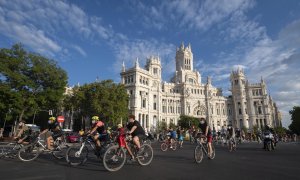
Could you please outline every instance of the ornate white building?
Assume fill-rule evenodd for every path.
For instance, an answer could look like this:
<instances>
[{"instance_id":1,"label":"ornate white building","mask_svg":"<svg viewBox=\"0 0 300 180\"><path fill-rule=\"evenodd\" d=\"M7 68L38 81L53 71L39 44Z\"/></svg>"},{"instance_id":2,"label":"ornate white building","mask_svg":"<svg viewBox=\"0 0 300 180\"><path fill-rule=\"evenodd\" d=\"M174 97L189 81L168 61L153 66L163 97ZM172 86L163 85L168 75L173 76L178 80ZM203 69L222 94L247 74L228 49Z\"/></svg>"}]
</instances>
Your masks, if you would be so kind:
<instances>
[{"instance_id":1,"label":"ornate white building","mask_svg":"<svg viewBox=\"0 0 300 180\"><path fill-rule=\"evenodd\" d=\"M198 71L193 69L193 55L190 44L185 48L183 44L176 50L176 71L170 83L163 82L161 77L162 69L161 62L159 57L153 57L148 58L145 68L140 67L139 63L137 58L134 68L126 69L123 63L121 75L121 83L125 85L130 98L129 103L129 113L134 114L144 128L155 128L159 121L163 121L168 124L172 123L177 124L181 114L196 117L203 117L207 119L210 124L218 130L223 126L230 124L240 128L244 126L251 129L255 125L261 127L266 124L270 124L274 126L280 126L281 122L281 117L276 105L268 94L265 82L262 79L260 83L254 84L250 84L247 79L243 70L239 69L232 72L230 78L232 95L228 97L222 96L222 90L213 86L209 76L206 82L202 82L201 75Z\"/></svg>"}]
</instances>

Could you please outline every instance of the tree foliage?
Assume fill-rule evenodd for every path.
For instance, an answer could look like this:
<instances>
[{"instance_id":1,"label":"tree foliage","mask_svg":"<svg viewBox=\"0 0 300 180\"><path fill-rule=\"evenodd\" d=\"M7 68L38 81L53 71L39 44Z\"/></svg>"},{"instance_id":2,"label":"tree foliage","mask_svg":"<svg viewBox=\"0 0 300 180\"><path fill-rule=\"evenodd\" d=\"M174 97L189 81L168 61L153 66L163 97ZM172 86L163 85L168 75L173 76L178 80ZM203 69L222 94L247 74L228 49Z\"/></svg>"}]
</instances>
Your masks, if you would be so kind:
<instances>
[{"instance_id":1,"label":"tree foliage","mask_svg":"<svg viewBox=\"0 0 300 180\"><path fill-rule=\"evenodd\" d=\"M124 85L114 83L112 80L105 80L100 82L96 82L73 88L73 94L70 96L66 96L64 100L64 108L68 110L72 109L77 112L84 117L90 117L94 115L102 116L102 119L111 125L115 125L121 122L121 118L126 119L128 112L128 95L124 86Z\"/></svg>"},{"instance_id":2,"label":"tree foliage","mask_svg":"<svg viewBox=\"0 0 300 180\"><path fill-rule=\"evenodd\" d=\"M199 122L198 118L190 116L182 115L181 114L180 119L178 122L178 125L182 127L183 128L188 129L192 127L193 126L198 127L199 123Z\"/></svg>"},{"instance_id":3,"label":"tree foliage","mask_svg":"<svg viewBox=\"0 0 300 180\"><path fill-rule=\"evenodd\" d=\"M159 121L157 124L157 129L159 132L164 131L168 129L167 124L167 123L163 121Z\"/></svg>"},{"instance_id":4,"label":"tree foliage","mask_svg":"<svg viewBox=\"0 0 300 180\"><path fill-rule=\"evenodd\" d=\"M46 58L40 55L28 52L20 44L16 44L10 49L1 48L0 53L0 115L2 120L9 110L21 119L25 116L26 117L31 116L34 112L44 108L50 109L51 108L57 108L59 102L63 95L65 87L67 84L67 75L65 71L59 67L55 61Z\"/></svg>"},{"instance_id":5,"label":"tree foliage","mask_svg":"<svg viewBox=\"0 0 300 180\"><path fill-rule=\"evenodd\" d=\"M298 106L294 106L292 110L289 111L290 115L291 115L291 119L292 123L290 124L289 128L292 132L298 134L299 136L300 132L300 107Z\"/></svg>"},{"instance_id":6,"label":"tree foliage","mask_svg":"<svg viewBox=\"0 0 300 180\"><path fill-rule=\"evenodd\" d=\"M282 136L286 134L287 134L287 129L283 127L275 127L274 130L276 133L277 134L280 136Z\"/></svg>"}]
</instances>

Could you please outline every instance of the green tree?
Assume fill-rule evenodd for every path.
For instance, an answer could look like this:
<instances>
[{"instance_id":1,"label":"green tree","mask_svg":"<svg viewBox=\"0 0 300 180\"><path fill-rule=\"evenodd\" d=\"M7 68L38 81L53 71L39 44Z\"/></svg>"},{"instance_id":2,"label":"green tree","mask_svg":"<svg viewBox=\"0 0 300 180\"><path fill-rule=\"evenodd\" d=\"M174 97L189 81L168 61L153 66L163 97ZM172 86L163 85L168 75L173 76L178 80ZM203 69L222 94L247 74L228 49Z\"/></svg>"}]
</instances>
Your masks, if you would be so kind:
<instances>
[{"instance_id":1,"label":"green tree","mask_svg":"<svg viewBox=\"0 0 300 180\"><path fill-rule=\"evenodd\" d=\"M178 125L182 127L183 128L188 129L192 127L193 126L198 127L199 123L199 122L198 118L190 116L182 115L181 114L180 119L178 122Z\"/></svg>"},{"instance_id":2,"label":"green tree","mask_svg":"<svg viewBox=\"0 0 300 180\"><path fill-rule=\"evenodd\" d=\"M275 131L277 135L282 136L287 133L287 129L283 127L277 127L273 129L275 130L273 131Z\"/></svg>"},{"instance_id":3,"label":"green tree","mask_svg":"<svg viewBox=\"0 0 300 180\"><path fill-rule=\"evenodd\" d=\"M174 130L176 130L177 129L175 124L171 122L169 125L170 130L172 128Z\"/></svg>"},{"instance_id":4,"label":"green tree","mask_svg":"<svg viewBox=\"0 0 300 180\"><path fill-rule=\"evenodd\" d=\"M292 123L290 124L289 128L292 132L298 134L299 136L300 132L300 107L298 106L294 106L292 110L289 111L290 116L291 114L291 119Z\"/></svg>"},{"instance_id":5,"label":"green tree","mask_svg":"<svg viewBox=\"0 0 300 180\"><path fill-rule=\"evenodd\" d=\"M62 97L65 87L67 84L67 75L65 71L59 67L54 60L50 60L40 55L28 52L20 44L16 44L10 49L1 48L0 53L0 103L1 120L5 114L10 108L13 114L17 114L20 119L31 116L35 112L45 108L50 109L54 109L58 107L58 104Z\"/></svg>"},{"instance_id":6,"label":"green tree","mask_svg":"<svg viewBox=\"0 0 300 180\"><path fill-rule=\"evenodd\" d=\"M75 111L83 117L87 117L89 118L94 115L101 115L109 126L112 126L120 123L121 119L126 119L128 111L128 95L124 85L115 83L111 80L104 80L104 81L87 84L76 88L71 96L66 96L64 100L64 110L71 110Z\"/></svg>"},{"instance_id":7,"label":"green tree","mask_svg":"<svg viewBox=\"0 0 300 180\"><path fill-rule=\"evenodd\" d=\"M253 127L253 133L256 134L258 133L258 127L259 126L255 125Z\"/></svg>"},{"instance_id":8,"label":"green tree","mask_svg":"<svg viewBox=\"0 0 300 180\"><path fill-rule=\"evenodd\" d=\"M163 121L159 121L157 124L157 129L159 132L163 131L167 129L167 123Z\"/></svg>"}]
</instances>

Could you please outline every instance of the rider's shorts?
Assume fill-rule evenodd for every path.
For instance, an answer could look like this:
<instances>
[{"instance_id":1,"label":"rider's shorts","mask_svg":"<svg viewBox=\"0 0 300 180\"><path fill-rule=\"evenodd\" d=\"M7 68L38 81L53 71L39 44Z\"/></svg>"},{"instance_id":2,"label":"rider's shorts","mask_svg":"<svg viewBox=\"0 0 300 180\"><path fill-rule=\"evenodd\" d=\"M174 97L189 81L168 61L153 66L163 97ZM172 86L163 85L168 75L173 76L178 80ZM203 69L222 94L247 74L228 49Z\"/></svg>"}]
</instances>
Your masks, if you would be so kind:
<instances>
[{"instance_id":1,"label":"rider's shorts","mask_svg":"<svg viewBox=\"0 0 300 180\"><path fill-rule=\"evenodd\" d=\"M57 138L62 136L62 132L60 131L56 132L53 132L52 137L55 141Z\"/></svg>"},{"instance_id":2,"label":"rider's shorts","mask_svg":"<svg viewBox=\"0 0 300 180\"><path fill-rule=\"evenodd\" d=\"M142 134L138 134L133 137L137 136L138 137L140 141L144 140L146 137L147 136Z\"/></svg>"},{"instance_id":3,"label":"rider's shorts","mask_svg":"<svg viewBox=\"0 0 300 180\"><path fill-rule=\"evenodd\" d=\"M212 139L213 139L211 135L207 136L207 141L208 143L212 143Z\"/></svg>"},{"instance_id":4,"label":"rider's shorts","mask_svg":"<svg viewBox=\"0 0 300 180\"><path fill-rule=\"evenodd\" d=\"M109 137L108 134L99 134L98 140L99 139L101 141L106 142L104 141L108 141Z\"/></svg>"},{"instance_id":5,"label":"rider's shorts","mask_svg":"<svg viewBox=\"0 0 300 180\"><path fill-rule=\"evenodd\" d=\"M179 141L183 141L183 136L181 134L179 137Z\"/></svg>"}]
</instances>

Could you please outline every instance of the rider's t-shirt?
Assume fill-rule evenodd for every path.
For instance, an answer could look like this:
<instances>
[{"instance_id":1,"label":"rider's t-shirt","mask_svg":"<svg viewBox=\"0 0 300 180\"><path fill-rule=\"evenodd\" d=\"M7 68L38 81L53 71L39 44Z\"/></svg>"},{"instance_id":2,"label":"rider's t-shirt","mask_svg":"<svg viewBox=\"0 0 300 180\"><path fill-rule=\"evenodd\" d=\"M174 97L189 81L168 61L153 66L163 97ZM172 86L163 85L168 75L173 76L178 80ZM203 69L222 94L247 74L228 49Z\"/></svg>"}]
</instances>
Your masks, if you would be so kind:
<instances>
[{"instance_id":1,"label":"rider's t-shirt","mask_svg":"<svg viewBox=\"0 0 300 180\"><path fill-rule=\"evenodd\" d=\"M233 128L229 129L229 127L227 130L229 138L230 137L234 136L234 129Z\"/></svg>"},{"instance_id":2,"label":"rider's t-shirt","mask_svg":"<svg viewBox=\"0 0 300 180\"><path fill-rule=\"evenodd\" d=\"M174 139L176 138L176 131L170 131L170 137Z\"/></svg>"},{"instance_id":3,"label":"rider's t-shirt","mask_svg":"<svg viewBox=\"0 0 300 180\"><path fill-rule=\"evenodd\" d=\"M58 122L56 121L53 123L48 124L48 130L54 132L61 131L61 129ZM58 129L55 128L59 127L58 128Z\"/></svg>"},{"instance_id":4,"label":"rider's t-shirt","mask_svg":"<svg viewBox=\"0 0 300 180\"><path fill-rule=\"evenodd\" d=\"M101 121L99 121L94 125L97 126L97 132L100 134L105 134L106 133L105 124Z\"/></svg>"},{"instance_id":5,"label":"rider's t-shirt","mask_svg":"<svg viewBox=\"0 0 300 180\"><path fill-rule=\"evenodd\" d=\"M206 122L203 124L199 123L199 127L201 130L203 134L204 136L205 134L205 133L207 126L208 126ZM207 136L211 136L211 131L209 127L208 130Z\"/></svg>"},{"instance_id":6,"label":"rider's t-shirt","mask_svg":"<svg viewBox=\"0 0 300 180\"><path fill-rule=\"evenodd\" d=\"M145 135L145 131L144 130L141 126L139 122L135 120L134 122L129 122L127 125L127 129L131 130L134 126L138 127L132 132L132 136L143 135Z\"/></svg>"}]
</instances>

